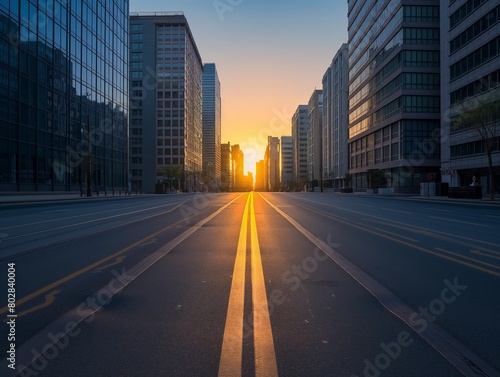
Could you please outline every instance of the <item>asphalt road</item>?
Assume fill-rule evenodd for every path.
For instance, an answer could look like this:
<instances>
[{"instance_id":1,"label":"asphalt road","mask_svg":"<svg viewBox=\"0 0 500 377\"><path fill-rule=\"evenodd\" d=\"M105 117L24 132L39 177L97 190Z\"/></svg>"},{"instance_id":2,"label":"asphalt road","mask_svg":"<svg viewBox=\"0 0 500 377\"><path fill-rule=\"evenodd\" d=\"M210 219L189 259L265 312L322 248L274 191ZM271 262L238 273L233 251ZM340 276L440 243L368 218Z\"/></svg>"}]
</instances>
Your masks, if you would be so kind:
<instances>
[{"instance_id":1,"label":"asphalt road","mask_svg":"<svg viewBox=\"0 0 500 377\"><path fill-rule=\"evenodd\" d=\"M500 376L500 236L500 205L447 203L353 195L306 193L231 193L227 194L196 194L0 206L0 274L2 281L0 351L9 357L0 364L0 376L255 376L262 377L285 376L398 376Z\"/></svg>"}]
</instances>

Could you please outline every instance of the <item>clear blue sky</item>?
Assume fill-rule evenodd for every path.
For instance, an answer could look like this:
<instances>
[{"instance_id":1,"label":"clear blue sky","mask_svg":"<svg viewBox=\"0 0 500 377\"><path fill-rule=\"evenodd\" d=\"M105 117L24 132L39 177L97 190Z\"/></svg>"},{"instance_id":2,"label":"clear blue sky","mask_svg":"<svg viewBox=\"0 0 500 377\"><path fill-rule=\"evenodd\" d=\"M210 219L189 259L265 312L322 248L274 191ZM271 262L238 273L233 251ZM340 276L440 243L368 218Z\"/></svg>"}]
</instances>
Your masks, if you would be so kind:
<instances>
[{"instance_id":1,"label":"clear blue sky","mask_svg":"<svg viewBox=\"0 0 500 377\"><path fill-rule=\"evenodd\" d=\"M222 141L240 144L245 153L246 170L255 171L254 162L262 159L266 141L266 135L279 136L290 134L291 116L299 104L306 104L315 87L320 89L322 77L341 44L347 41L347 0L311 0L307 1L281 0L130 0L130 12L155 11L183 11L188 21L203 61L216 63L222 88Z\"/></svg>"}]
</instances>

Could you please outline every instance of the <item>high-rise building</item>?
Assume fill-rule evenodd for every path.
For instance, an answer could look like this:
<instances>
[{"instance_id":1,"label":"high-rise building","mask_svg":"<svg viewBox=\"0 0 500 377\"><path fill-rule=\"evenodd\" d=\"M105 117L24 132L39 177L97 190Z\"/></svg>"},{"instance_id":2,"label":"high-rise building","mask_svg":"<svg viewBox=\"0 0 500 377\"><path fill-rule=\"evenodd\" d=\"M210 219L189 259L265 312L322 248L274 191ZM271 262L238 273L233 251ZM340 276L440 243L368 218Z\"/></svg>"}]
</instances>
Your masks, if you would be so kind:
<instances>
[{"instance_id":1,"label":"high-rise building","mask_svg":"<svg viewBox=\"0 0 500 377\"><path fill-rule=\"evenodd\" d=\"M348 139L348 46L345 42L338 51L332 61L323 78L323 176L328 186L338 189L344 186L344 180L345 176L348 171L348 155L347 151Z\"/></svg>"},{"instance_id":2,"label":"high-rise building","mask_svg":"<svg viewBox=\"0 0 500 377\"><path fill-rule=\"evenodd\" d=\"M215 63L208 63L204 65L203 78L203 110L202 114L203 124L202 154L204 175L210 188L214 190L220 185L221 175L221 151L220 147L221 143L221 89L216 67Z\"/></svg>"},{"instance_id":3,"label":"high-rise building","mask_svg":"<svg viewBox=\"0 0 500 377\"><path fill-rule=\"evenodd\" d=\"M303 190L308 180L307 171L307 156L308 152L307 148L308 124L308 105L299 105L296 110L292 118L292 135L293 143L294 173L294 181L299 189Z\"/></svg>"},{"instance_id":4,"label":"high-rise building","mask_svg":"<svg viewBox=\"0 0 500 377\"><path fill-rule=\"evenodd\" d=\"M190 28L184 15L179 12L156 12L152 13L133 13L130 17L130 91L131 95L130 134L130 159L133 185L145 192L154 192L156 183L164 179L169 172L180 170L182 175L181 189L187 191L199 191L202 187L202 82L203 64Z\"/></svg>"},{"instance_id":5,"label":"high-rise building","mask_svg":"<svg viewBox=\"0 0 500 377\"><path fill-rule=\"evenodd\" d=\"M245 186L244 171L244 154L239 145L240 144L238 144L231 146L232 166L232 170L233 182L232 186L234 191L240 191L244 190Z\"/></svg>"},{"instance_id":6,"label":"high-rise building","mask_svg":"<svg viewBox=\"0 0 500 377\"><path fill-rule=\"evenodd\" d=\"M462 186L471 184L473 175L481 186L484 194L490 193L489 166L484 142L476 130L460 130L453 126L455 118L464 110L472 108L475 104L487 104L500 100L500 4L496 1L469 1L441 1L441 97L443 114L441 148L442 180L452 186ZM500 191L500 147L497 141L492 154L492 163L496 169L493 174L497 192ZM496 120L498 126L498 116Z\"/></svg>"},{"instance_id":7,"label":"high-rise building","mask_svg":"<svg viewBox=\"0 0 500 377\"><path fill-rule=\"evenodd\" d=\"M228 192L233 190L233 179L232 156L232 152L230 142L220 145L221 153L221 180L220 184L221 190Z\"/></svg>"},{"instance_id":8,"label":"high-rise building","mask_svg":"<svg viewBox=\"0 0 500 377\"><path fill-rule=\"evenodd\" d=\"M0 1L0 191L23 192L74 191L89 195L98 192L108 194L128 190L127 126L128 102L128 26L129 2L116 0L104 1L100 0L92 6L83 1Z\"/></svg>"},{"instance_id":9,"label":"high-rise building","mask_svg":"<svg viewBox=\"0 0 500 377\"><path fill-rule=\"evenodd\" d=\"M265 191L266 189L265 171L264 166L264 160L259 160L261 161L256 162L256 171L255 184L254 189L257 191Z\"/></svg>"},{"instance_id":10,"label":"high-rise building","mask_svg":"<svg viewBox=\"0 0 500 377\"><path fill-rule=\"evenodd\" d=\"M267 188L268 191L278 191L280 187L280 142L278 137L268 136L268 144L266 149L264 162L266 166L265 168L267 176L266 178Z\"/></svg>"},{"instance_id":11,"label":"high-rise building","mask_svg":"<svg viewBox=\"0 0 500 377\"><path fill-rule=\"evenodd\" d=\"M428 173L440 172L440 142L439 138L440 124L440 25L438 0L417 0L413 1L395 0L376 1L372 0L348 0L349 75L349 140L350 170L353 187L364 188L370 187L371 170L381 169L388 179L388 185L397 190L418 192L420 184Z\"/></svg>"},{"instance_id":12,"label":"high-rise building","mask_svg":"<svg viewBox=\"0 0 500 377\"><path fill-rule=\"evenodd\" d=\"M322 144L323 128L322 124L323 116L323 97L322 90L314 90L310 98L308 105L308 146L307 144L308 152L307 160L308 170L308 180L309 188L319 187L322 183Z\"/></svg>"},{"instance_id":13,"label":"high-rise building","mask_svg":"<svg viewBox=\"0 0 500 377\"><path fill-rule=\"evenodd\" d=\"M293 181L293 138L290 136L283 136L280 138L281 146L280 150L281 156L280 155L281 169L281 188L288 191L292 190L293 186L294 186Z\"/></svg>"}]
</instances>

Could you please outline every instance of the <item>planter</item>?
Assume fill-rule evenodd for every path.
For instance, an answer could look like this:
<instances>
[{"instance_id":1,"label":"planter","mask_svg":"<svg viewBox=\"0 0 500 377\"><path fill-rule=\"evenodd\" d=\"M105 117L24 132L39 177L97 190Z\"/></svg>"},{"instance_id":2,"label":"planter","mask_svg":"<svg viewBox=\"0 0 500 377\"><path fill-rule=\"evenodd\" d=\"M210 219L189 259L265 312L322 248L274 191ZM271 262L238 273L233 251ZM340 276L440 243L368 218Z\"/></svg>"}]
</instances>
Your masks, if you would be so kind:
<instances>
[{"instance_id":1,"label":"planter","mask_svg":"<svg viewBox=\"0 0 500 377\"><path fill-rule=\"evenodd\" d=\"M394 193L394 191L392 187L390 188L378 188L378 193L379 195L383 195L392 196Z\"/></svg>"}]
</instances>

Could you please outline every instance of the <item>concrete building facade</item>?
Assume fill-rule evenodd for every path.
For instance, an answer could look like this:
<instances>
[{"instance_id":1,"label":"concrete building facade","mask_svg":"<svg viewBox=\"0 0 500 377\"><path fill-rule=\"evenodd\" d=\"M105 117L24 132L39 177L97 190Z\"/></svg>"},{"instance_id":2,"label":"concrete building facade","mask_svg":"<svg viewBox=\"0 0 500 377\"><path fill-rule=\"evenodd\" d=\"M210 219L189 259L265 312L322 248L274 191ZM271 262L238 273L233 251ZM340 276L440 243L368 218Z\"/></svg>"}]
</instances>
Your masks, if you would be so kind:
<instances>
[{"instance_id":1,"label":"concrete building facade","mask_svg":"<svg viewBox=\"0 0 500 377\"><path fill-rule=\"evenodd\" d=\"M297 190L304 190L307 184L308 177L307 172L307 156L308 152L307 147L308 125L308 105L299 105L296 110L292 118L292 135L293 143L294 173L293 180Z\"/></svg>"},{"instance_id":2,"label":"concrete building facade","mask_svg":"<svg viewBox=\"0 0 500 377\"><path fill-rule=\"evenodd\" d=\"M135 13L130 15L130 67L131 119L130 158L133 186L145 192L154 192L156 183L168 178L164 174L173 171L181 171L180 189L189 192L201 190L203 185L202 180L202 84L203 63L186 18L182 13L155 12L153 13Z\"/></svg>"},{"instance_id":3,"label":"concrete building facade","mask_svg":"<svg viewBox=\"0 0 500 377\"><path fill-rule=\"evenodd\" d=\"M334 57L330 66L325 73L322 80L323 88L323 177L326 186L338 189L344 186L344 180L345 176L348 171L348 63L348 45L344 43Z\"/></svg>"},{"instance_id":4,"label":"concrete building facade","mask_svg":"<svg viewBox=\"0 0 500 377\"><path fill-rule=\"evenodd\" d=\"M234 179L233 179L232 156L232 149L229 142L220 145L221 153L221 176L220 187L222 191L229 192L233 190L233 183Z\"/></svg>"},{"instance_id":5,"label":"concrete building facade","mask_svg":"<svg viewBox=\"0 0 500 377\"><path fill-rule=\"evenodd\" d=\"M307 160L308 170L308 185L310 190L314 190L314 188L322 186L322 180L323 144L323 95L322 90L314 90L308 102L308 154Z\"/></svg>"},{"instance_id":6,"label":"concrete building facade","mask_svg":"<svg viewBox=\"0 0 500 377\"><path fill-rule=\"evenodd\" d=\"M281 157L280 155L281 169L281 189L285 191L291 191L293 187L293 138L290 136L282 136L280 139L280 149Z\"/></svg>"},{"instance_id":7,"label":"concrete building facade","mask_svg":"<svg viewBox=\"0 0 500 377\"><path fill-rule=\"evenodd\" d=\"M466 186L470 184L474 175L482 188L483 195L490 193L490 181L487 157L484 142L476 130L460 130L453 126L456 118L463 110L472 108L477 104L486 104L500 101L500 3L493 1L468 1L457 2L441 1L441 97L443 114L441 148L441 180L452 186ZM500 133L499 119L498 115L490 119L497 124L497 140L493 148L492 161L495 168L493 173L496 192L500 192Z\"/></svg>"},{"instance_id":8,"label":"concrete building facade","mask_svg":"<svg viewBox=\"0 0 500 377\"><path fill-rule=\"evenodd\" d=\"M265 159L264 159L266 167L265 168L267 176L266 179L267 187L266 187L268 191L279 191L280 185L280 142L278 137L268 136L268 143L265 154Z\"/></svg>"}]
</instances>

